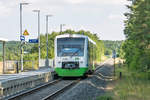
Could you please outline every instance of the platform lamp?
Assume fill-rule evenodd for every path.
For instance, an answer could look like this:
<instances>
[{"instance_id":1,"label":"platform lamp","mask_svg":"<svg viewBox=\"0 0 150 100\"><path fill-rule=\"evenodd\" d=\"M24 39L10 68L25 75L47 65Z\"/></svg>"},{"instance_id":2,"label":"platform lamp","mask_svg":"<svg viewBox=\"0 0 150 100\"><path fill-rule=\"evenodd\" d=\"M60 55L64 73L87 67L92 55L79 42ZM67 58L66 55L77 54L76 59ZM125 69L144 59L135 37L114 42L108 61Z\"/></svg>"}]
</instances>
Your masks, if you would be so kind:
<instances>
[{"instance_id":1,"label":"platform lamp","mask_svg":"<svg viewBox=\"0 0 150 100\"><path fill-rule=\"evenodd\" d=\"M46 47L47 51L46 60L46 66L48 67L49 66L48 53L48 18L54 16L52 15L46 15Z\"/></svg>"},{"instance_id":2,"label":"platform lamp","mask_svg":"<svg viewBox=\"0 0 150 100\"><path fill-rule=\"evenodd\" d=\"M39 56L39 66L37 67L40 67L40 60L41 56L40 49L40 10L33 10L34 13L35 11L38 15L38 48L39 54L38 52Z\"/></svg>"},{"instance_id":3,"label":"platform lamp","mask_svg":"<svg viewBox=\"0 0 150 100\"><path fill-rule=\"evenodd\" d=\"M20 38L22 35L22 6L24 5L28 5L30 3L20 3ZM22 44L23 44L21 40L21 71L23 71L23 48Z\"/></svg>"}]
</instances>

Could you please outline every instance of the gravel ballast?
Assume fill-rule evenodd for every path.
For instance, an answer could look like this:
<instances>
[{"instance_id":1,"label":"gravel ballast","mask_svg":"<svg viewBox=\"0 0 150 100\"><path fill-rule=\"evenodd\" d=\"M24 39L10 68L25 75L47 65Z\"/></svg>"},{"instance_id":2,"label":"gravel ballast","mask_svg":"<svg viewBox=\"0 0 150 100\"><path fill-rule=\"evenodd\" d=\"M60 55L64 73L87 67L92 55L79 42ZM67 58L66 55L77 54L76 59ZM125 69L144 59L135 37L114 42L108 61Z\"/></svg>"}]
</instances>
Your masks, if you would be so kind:
<instances>
[{"instance_id":1,"label":"gravel ballast","mask_svg":"<svg viewBox=\"0 0 150 100\"><path fill-rule=\"evenodd\" d=\"M113 76L113 61L114 60L110 59L106 61L104 65L100 68L91 76L86 79L81 81L76 85L72 88L67 91L56 98L55 100L94 100L99 96L104 95L105 91L106 93L106 88L108 84L112 82L111 79L110 81L112 74Z\"/></svg>"}]
</instances>

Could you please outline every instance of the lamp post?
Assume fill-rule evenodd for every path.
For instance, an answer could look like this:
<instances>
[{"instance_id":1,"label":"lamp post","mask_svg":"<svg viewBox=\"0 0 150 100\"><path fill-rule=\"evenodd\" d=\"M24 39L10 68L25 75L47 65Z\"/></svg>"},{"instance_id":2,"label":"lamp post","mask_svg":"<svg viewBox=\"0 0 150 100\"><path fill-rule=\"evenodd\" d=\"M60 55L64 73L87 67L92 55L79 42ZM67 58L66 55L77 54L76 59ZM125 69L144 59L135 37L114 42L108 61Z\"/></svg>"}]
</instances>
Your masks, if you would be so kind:
<instances>
[{"instance_id":1,"label":"lamp post","mask_svg":"<svg viewBox=\"0 0 150 100\"><path fill-rule=\"evenodd\" d=\"M60 24L60 34L62 34L62 29L64 25L65 27L65 24Z\"/></svg>"},{"instance_id":2,"label":"lamp post","mask_svg":"<svg viewBox=\"0 0 150 100\"><path fill-rule=\"evenodd\" d=\"M24 5L28 5L30 3L20 3L20 38L22 35L22 6ZM21 40L21 71L23 71L23 45L22 47L23 43Z\"/></svg>"},{"instance_id":3,"label":"lamp post","mask_svg":"<svg viewBox=\"0 0 150 100\"><path fill-rule=\"evenodd\" d=\"M39 51L38 49L39 53L38 52L39 55L39 62L38 60L39 64L39 68L40 66L40 60L41 56L40 51L40 10L34 10L32 11L38 13L38 47Z\"/></svg>"},{"instance_id":4,"label":"lamp post","mask_svg":"<svg viewBox=\"0 0 150 100\"><path fill-rule=\"evenodd\" d=\"M46 15L46 46L47 50L46 61L46 66L48 67L49 66L48 53L48 18L54 16L52 15Z\"/></svg>"}]
</instances>

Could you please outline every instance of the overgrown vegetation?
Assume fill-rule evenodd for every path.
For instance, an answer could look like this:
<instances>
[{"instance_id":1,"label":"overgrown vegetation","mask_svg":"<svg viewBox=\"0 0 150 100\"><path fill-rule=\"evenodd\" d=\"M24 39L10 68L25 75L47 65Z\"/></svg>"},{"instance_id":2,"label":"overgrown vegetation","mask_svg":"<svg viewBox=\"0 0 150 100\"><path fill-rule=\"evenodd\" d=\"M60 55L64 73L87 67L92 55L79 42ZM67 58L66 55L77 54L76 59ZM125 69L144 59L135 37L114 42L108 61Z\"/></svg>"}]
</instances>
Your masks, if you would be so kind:
<instances>
[{"instance_id":1,"label":"overgrown vegetation","mask_svg":"<svg viewBox=\"0 0 150 100\"><path fill-rule=\"evenodd\" d=\"M150 98L149 91L150 93L150 72L138 72L137 74L137 70L129 70L127 66L125 65L127 64L122 64L118 63L116 65L116 76L114 76L118 79L116 80L111 83L113 87L113 89L114 90L108 91L103 95L98 97L97 100L149 100ZM120 72L122 72L122 76L120 79ZM118 62L119 59L117 59L117 62Z\"/></svg>"},{"instance_id":2,"label":"overgrown vegetation","mask_svg":"<svg viewBox=\"0 0 150 100\"><path fill-rule=\"evenodd\" d=\"M132 1L132 4L127 6L130 11L129 13L125 13L125 15L127 18L127 20L125 22L125 28L124 33L126 37L126 39L122 44L120 52L121 56L121 57L125 59L125 64L121 67L117 67L116 72L117 72L117 76L119 76L119 73L122 72L123 76L121 79L116 82L116 85L114 91L113 89L114 97L113 95L114 100L149 100L150 98L149 92L150 92L150 46L150 0L129 0Z\"/></svg>"}]
</instances>

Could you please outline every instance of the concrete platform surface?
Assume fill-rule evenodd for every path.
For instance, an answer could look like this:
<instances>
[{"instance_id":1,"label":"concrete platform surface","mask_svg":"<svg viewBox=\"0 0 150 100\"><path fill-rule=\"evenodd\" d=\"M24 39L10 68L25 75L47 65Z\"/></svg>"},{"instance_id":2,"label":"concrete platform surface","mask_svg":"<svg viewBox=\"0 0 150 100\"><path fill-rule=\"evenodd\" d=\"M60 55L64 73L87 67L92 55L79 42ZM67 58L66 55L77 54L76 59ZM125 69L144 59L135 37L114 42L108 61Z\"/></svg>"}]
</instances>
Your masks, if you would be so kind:
<instances>
[{"instance_id":1,"label":"concrete platform surface","mask_svg":"<svg viewBox=\"0 0 150 100\"><path fill-rule=\"evenodd\" d=\"M53 80L53 75L54 69L52 68L42 68L40 69L35 71L23 72L16 74L6 74L0 75L0 99L3 98L7 97L11 95L13 95L19 92L23 91L27 89L36 87L38 85L43 84L52 80Z\"/></svg>"},{"instance_id":2,"label":"concrete platform surface","mask_svg":"<svg viewBox=\"0 0 150 100\"><path fill-rule=\"evenodd\" d=\"M6 74L0 75L0 83L3 82L10 80L12 80L26 77L37 75L49 72L53 72L55 70L52 68L43 68L35 71L23 72L16 74Z\"/></svg>"}]
</instances>

